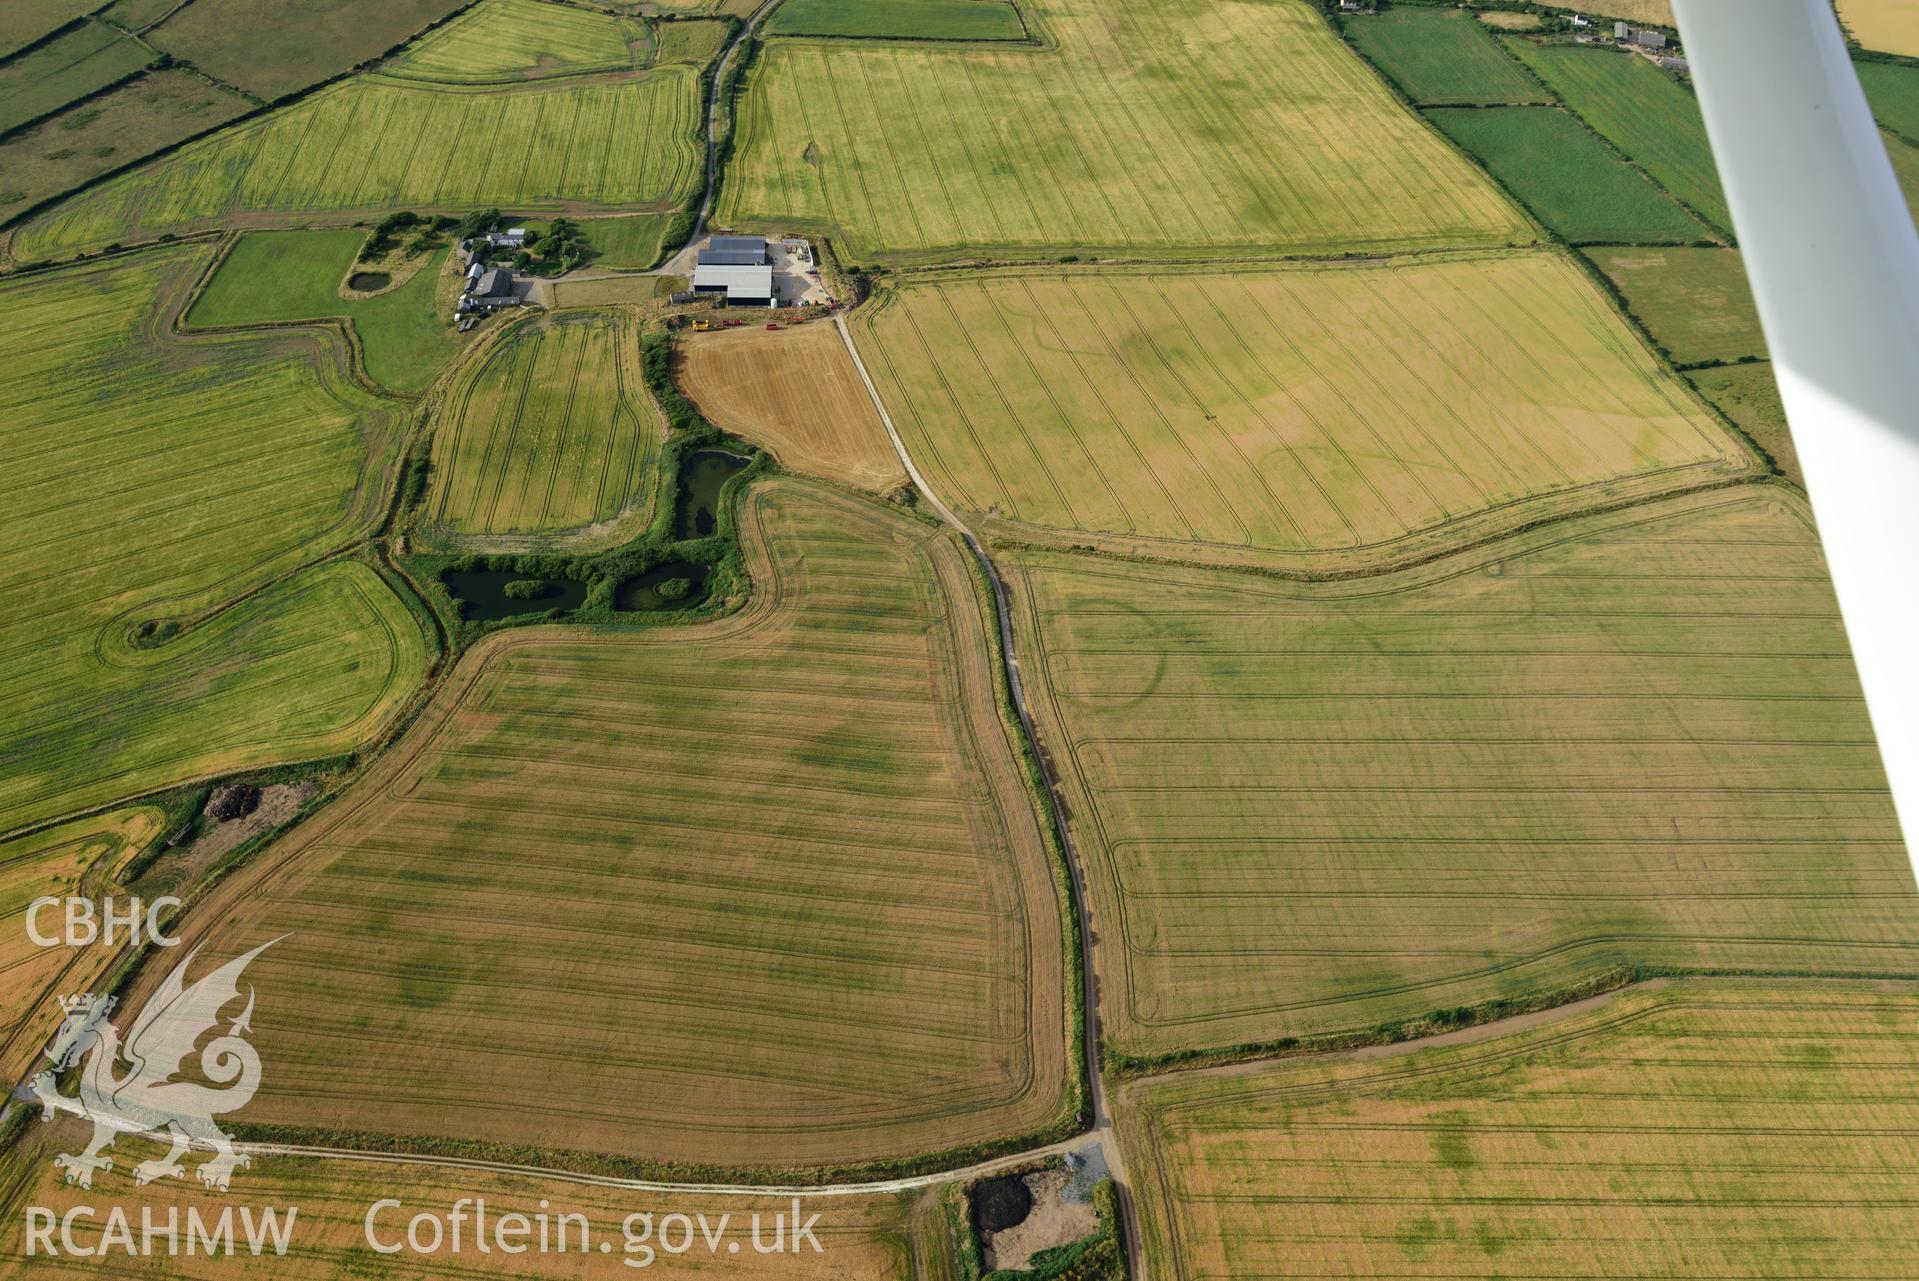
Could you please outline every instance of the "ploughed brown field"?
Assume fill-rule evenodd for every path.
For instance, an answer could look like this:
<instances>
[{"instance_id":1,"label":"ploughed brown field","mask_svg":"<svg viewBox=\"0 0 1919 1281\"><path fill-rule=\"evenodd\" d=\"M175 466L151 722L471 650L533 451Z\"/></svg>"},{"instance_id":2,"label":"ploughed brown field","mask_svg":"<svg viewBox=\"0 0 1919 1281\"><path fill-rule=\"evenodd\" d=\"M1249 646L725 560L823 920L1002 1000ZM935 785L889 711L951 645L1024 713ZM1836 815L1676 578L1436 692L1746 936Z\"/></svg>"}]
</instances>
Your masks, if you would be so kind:
<instances>
[{"instance_id":1,"label":"ploughed brown field","mask_svg":"<svg viewBox=\"0 0 1919 1281\"><path fill-rule=\"evenodd\" d=\"M1059 906L1034 804L997 708L989 635L969 566L951 535L810 482L784 478L749 490L739 517L753 592L741 612L706 625L648 630L521 629L493 636L468 653L409 733L362 782L192 913L189 939L212 941L200 965L284 935L248 972L260 995L253 1025L266 1076L247 1123L469 1143L492 1153L535 1148L685 1165L811 1170L940 1151L1039 1130L1070 1110Z\"/></svg>"},{"instance_id":2,"label":"ploughed brown field","mask_svg":"<svg viewBox=\"0 0 1919 1281\"><path fill-rule=\"evenodd\" d=\"M777 331L741 330L691 335L676 346L675 374L683 390L717 426L770 448L784 466L866 489L883 490L905 481L904 472L836 327L822 321Z\"/></svg>"}]
</instances>

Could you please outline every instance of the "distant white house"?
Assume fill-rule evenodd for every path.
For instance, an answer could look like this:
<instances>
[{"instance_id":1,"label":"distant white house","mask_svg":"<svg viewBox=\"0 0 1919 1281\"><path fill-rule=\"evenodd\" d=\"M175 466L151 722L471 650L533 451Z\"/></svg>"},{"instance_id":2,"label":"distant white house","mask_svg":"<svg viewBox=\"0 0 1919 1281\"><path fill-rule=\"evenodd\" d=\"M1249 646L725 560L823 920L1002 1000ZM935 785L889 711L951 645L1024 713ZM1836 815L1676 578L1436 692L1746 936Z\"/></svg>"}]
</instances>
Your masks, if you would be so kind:
<instances>
[{"instance_id":1,"label":"distant white house","mask_svg":"<svg viewBox=\"0 0 1919 1281\"><path fill-rule=\"evenodd\" d=\"M487 233L486 240L492 247L518 249L524 247L528 229L522 227Z\"/></svg>"}]
</instances>

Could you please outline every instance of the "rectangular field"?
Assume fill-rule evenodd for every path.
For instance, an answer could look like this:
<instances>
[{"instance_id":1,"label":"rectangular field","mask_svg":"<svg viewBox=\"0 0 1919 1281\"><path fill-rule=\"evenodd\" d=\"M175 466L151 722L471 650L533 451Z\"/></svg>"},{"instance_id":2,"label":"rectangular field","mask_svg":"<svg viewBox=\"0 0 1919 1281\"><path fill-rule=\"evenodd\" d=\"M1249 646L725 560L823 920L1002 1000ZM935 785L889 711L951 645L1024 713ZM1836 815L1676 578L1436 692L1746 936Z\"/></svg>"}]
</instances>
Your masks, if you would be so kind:
<instances>
[{"instance_id":1,"label":"rectangular field","mask_svg":"<svg viewBox=\"0 0 1919 1281\"><path fill-rule=\"evenodd\" d=\"M635 333L620 313L570 312L557 317L536 317L516 325L458 377L435 416L432 487L424 509L426 519L440 529L459 536L558 534L610 523L630 512L651 513L663 425L642 384Z\"/></svg>"},{"instance_id":2,"label":"rectangular field","mask_svg":"<svg viewBox=\"0 0 1919 1281\"><path fill-rule=\"evenodd\" d=\"M1837 0L1838 13L1847 30L1864 48L1911 57L1919 57L1919 0Z\"/></svg>"},{"instance_id":3,"label":"rectangular field","mask_svg":"<svg viewBox=\"0 0 1919 1281\"><path fill-rule=\"evenodd\" d=\"M557 76L634 70L650 57L651 39L643 23L636 20L538 0L491 0L467 10L379 66L383 76L450 84L506 83Z\"/></svg>"},{"instance_id":4,"label":"rectangular field","mask_svg":"<svg viewBox=\"0 0 1919 1281\"><path fill-rule=\"evenodd\" d=\"M436 308L435 288L446 251L435 252L410 280L386 293L367 298L344 299L339 292L366 237L360 230L249 231L237 241L186 316L188 325L203 327L263 325L338 317L349 321L358 335L367 376L398 393L419 392L460 351L463 343Z\"/></svg>"},{"instance_id":5,"label":"rectangular field","mask_svg":"<svg viewBox=\"0 0 1919 1281\"><path fill-rule=\"evenodd\" d=\"M430 24L455 12L471 0L330 0L322 6L307 0L190 0L144 35L157 48L270 102L344 72L395 48Z\"/></svg>"},{"instance_id":6,"label":"rectangular field","mask_svg":"<svg viewBox=\"0 0 1919 1281\"><path fill-rule=\"evenodd\" d=\"M660 240L667 220L660 214L638 214L613 218L580 220L577 224L591 249L590 263L595 266L623 270L648 270L655 266L661 256Z\"/></svg>"},{"instance_id":7,"label":"rectangular field","mask_svg":"<svg viewBox=\"0 0 1919 1281\"><path fill-rule=\"evenodd\" d=\"M1500 244L1532 238L1520 213L1400 106L1303 0L1056 0L1043 17L1057 47L1015 49L781 39L768 42L753 71L717 216L722 223L835 228L850 238L851 255L933 258L997 249L1114 250L1219 254L1250 249L1308 251Z\"/></svg>"},{"instance_id":8,"label":"rectangular field","mask_svg":"<svg viewBox=\"0 0 1919 1281\"><path fill-rule=\"evenodd\" d=\"M1919 1014L1912 986L1688 980L1657 991L1624 992L1609 1004L1491 1039L1378 1058L1343 1056L1279 1064L1232 1076L1192 1075L1130 1086L1122 1097L1122 1138L1135 1176L1145 1254L1154 1276L1259 1279L1296 1276L1463 1278L1767 1277L1771 1278L1898 1277L1911 1267L1903 1191L1919 1180L1919 1057L1908 1031Z\"/></svg>"},{"instance_id":9,"label":"rectangular field","mask_svg":"<svg viewBox=\"0 0 1919 1281\"><path fill-rule=\"evenodd\" d=\"M251 103L186 71L165 70L144 74L106 94L60 112L0 142L0 221L17 216L34 204L78 187L94 178L247 112ZM15 257L53 256L37 251Z\"/></svg>"},{"instance_id":10,"label":"rectangular field","mask_svg":"<svg viewBox=\"0 0 1919 1281\"><path fill-rule=\"evenodd\" d=\"M905 482L906 475L835 327L815 322L773 334L739 331L690 336L675 346L675 380L710 420L730 433L769 447L785 467L879 492Z\"/></svg>"},{"instance_id":11,"label":"rectangular field","mask_svg":"<svg viewBox=\"0 0 1919 1281\"><path fill-rule=\"evenodd\" d=\"M764 29L768 35L945 40L1019 41L1028 37L1017 8L1003 0L789 0L776 10Z\"/></svg>"},{"instance_id":12,"label":"rectangular field","mask_svg":"<svg viewBox=\"0 0 1919 1281\"><path fill-rule=\"evenodd\" d=\"M1919 972L1919 903L1809 512L1786 488L1739 487L1540 528L1415 570L1311 586L1238 572L1021 552L1015 591L1042 741L1061 765L1073 827L1091 869L1105 1031L1115 1051L1145 1057L1356 1029L1480 1002L1555 992L1622 965L1713 967L1742 972Z\"/></svg>"},{"instance_id":13,"label":"rectangular field","mask_svg":"<svg viewBox=\"0 0 1919 1281\"><path fill-rule=\"evenodd\" d=\"M0 832L200 775L345 752L383 726L423 675L427 644L418 624L376 571L355 559L334 559L286 578L288 572L367 530L383 510L401 415L347 382L337 342L310 333L183 339L168 337L167 318L206 261L205 250L167 249L0 286L0 343L8 353L8 376L0 386L0 419L9 424L0 455L10 485L0 542ZM150 622L180 628L141 638L136 630Z\"/></svg>"},{"instance_id":14,"label":"rectangular field","mask_svg":"<svg viewBox=\"0 0 1919 1281\"><path fill-rule=\"evenodd\" d=\"M136 42L100 23L88 23L0 66L0 132L7 131L140 71L152 56Z\"/></svg>"},{"instance_id":15,"label":"rectangular field","mask_svg":"<svg viewBox=\"0 0 1919 1281\"><path fill-rule=\"evenodd\" d=\"M362 77L321 91L287 108L186 147L159 165L122 175L36 218L16 234L16 257L48 256L106 243L202 229L248 215L283 215L303 221L358 212L378 216L399 208L461 212L477 207L585 207L679 203L700 174L699 152L694 144L696 76L689 68L671 66L639 80L536 84L519 89L458 89ZM482 154L471 155L476 137L489 140Z\"/></svg>"},{"instance_id":16,"label":"rectangular field","mask_svg":"<svg viewBox=\"0 0 1919 1281\"><path fill-rule=\"evenodd\" d=\"M1711 230L1657 188L1648 178L1615 156L1574 118L1558 108L1517 107L1494 109L1434 109L1427 117L1464 150L1476 158L1547 226L1571 242L1683 243L1708 238Z\"/></svg>"},{"instance_id":17,"label":"rectangular field","mask_svg":"<svg viewBox=\"0 0 1919 1281\"><path fill-rule=\"evenodd\" d=\"M1348 40L1386 73L1410 99L1422 105L1546 103L1551 97L1501 48L1469 9L1392 8L1382 13L1345 20L1342 28Z\"/></svg>"},{"instance_id":18,"label":"rectangular field","mask_svg":"<svg viewBox=\"0 0 1919 1281\"><path fill-rule=\"evenodd\" d=\"M415 725L355 790L291 833L271 865L229 880L193 917L221 953L293 931L255 964L257 1045L272 1069L247 1117L290 1127L465 1139L502 1152L532 1147L745 1169L813 1167L922 1154L1030 1132L1072 1112L1060 911L1032 795L995 706L993 648L970 564L951 535L846 494L785 477L748 490L739 516L753 594L744 612L702 626L626 631L526 629L496 634L470 652ZM425 1076L391 1070L401 1046L435 1063Z\"/></svg>"},{"instance_id":19,"label":"rectangular field","mask_svg":"<svg viewBox=\"0 0 1919 1281\"><path fill-rule=\"evenodd\" d=\"M1567 45L1549 45L1516 38L1507 43L1556 91L1570 108L1721 234L1731 229L1731 220L1697 100L1671 75L1644 58L1624 51Z\"/></svg>"},{"instance_id":20,"label":"rectangular field","mask_svg":"<svg viewBox=\"0 0 1919 1281\"><path fill-rule=\"evenodd\" d=\"M1586 253L1620 291L1630 309L1679 365L1731 361L1766 355L1765 339L1739 251L1731 248L1652 247L1644 248L1593 248Z\"/></svg>"},{"instance_id":21,"label":"rectangular field","mask_svg":"<svg viewBox=\"0 0 1919 1281\"><path fill-rule=\"evenodd\" d=\"M992 275L966 284L906 286L856 326L866 358L915 461L941 498L1029 536L1037 529L1110 535L1109 545L1176 556L1200 554L1198 544L1366 559L1405 553L1409 540L1440 541L1622 492L1741 474L1753 464L1673 376L1662 369L1574 264L1550 252L1210 274L1174 271Z\"/></svg>"}]
</instances>

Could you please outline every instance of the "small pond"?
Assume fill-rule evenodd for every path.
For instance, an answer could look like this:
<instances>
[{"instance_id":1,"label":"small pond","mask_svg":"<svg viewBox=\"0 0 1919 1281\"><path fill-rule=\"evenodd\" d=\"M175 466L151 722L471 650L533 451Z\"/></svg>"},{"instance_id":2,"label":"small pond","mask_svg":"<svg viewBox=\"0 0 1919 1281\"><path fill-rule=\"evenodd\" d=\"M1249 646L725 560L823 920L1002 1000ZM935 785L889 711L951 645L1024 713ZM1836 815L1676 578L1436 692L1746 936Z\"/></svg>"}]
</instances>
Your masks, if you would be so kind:
<instances>
[{"instance_id":1,"label":"small pond","mask_svg":"<svg viewBox=\"0 0 1919 1281\"><path fill-rule=\"evenodd\" d=\"M390 284L391 278L388 274L377 272L360 272L350 276L347 283L349 288L361 292L374 292L385 288Z\"/></svg>"},{"instance_id":2,"label":"small pond","mask_svg":"<svg viewBox=\"0 0 1919 1281\"><path fill-rule=\"evenodd\" d=\"M659 566L620 584L615 594L615 605L618 610L636 612L692 608L705 599L709 566L676 560ZM673 599L660 593L660 586L675 581L685 582L689 587L683 595Z\"/></svg>"},{"instance_id":3,"label":"small pond","mask_svg":"<svg viewBox=\"0 0 1919 1281\"><path fill-rule=\"evenodd\" d=\"M983 1234L1000 1232L1024 1222L1033 1209L1033 1197L1023 1177L1015 1174L979 1182L972 1190L973 1214L976 1229Z\"/></svg>"},{"instance_id":4,"label":"small pond","mask_svg":"<svg viewBox=\"0 0 1919 1281\"><path fill-rule=\"evenodd\" d=\"M707 537L715 532L720 491L728 479L750 464L750 459L723 450L705 449L693 452L682 462L675 532L677 539Z\"/></svg>"},{"instance_id":5,"label":"small pond","mask_svg":"<svg viewBox=\"0 0 1919 1281\"><path fill-rule=\"evenodd\" d=\"M462 618L488 622L532 614L540 614L552 609L571 610L584 604L588 590L587 583L566 579L539 579L514 571L449 571L442 572L441 579L459 604ZM508 594L508 584L535 581L544 584L539 594L529 597Z\"/></svg>"}]
</instances>

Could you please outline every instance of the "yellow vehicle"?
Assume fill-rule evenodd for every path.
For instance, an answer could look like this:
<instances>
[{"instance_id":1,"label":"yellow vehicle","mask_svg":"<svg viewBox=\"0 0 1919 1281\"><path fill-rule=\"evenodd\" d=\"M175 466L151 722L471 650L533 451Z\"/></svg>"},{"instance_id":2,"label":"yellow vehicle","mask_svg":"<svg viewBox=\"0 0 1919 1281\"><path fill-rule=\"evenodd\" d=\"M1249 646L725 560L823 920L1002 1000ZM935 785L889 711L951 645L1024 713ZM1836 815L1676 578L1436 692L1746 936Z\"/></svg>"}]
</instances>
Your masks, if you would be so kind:
<instances>
[{"instance_id":1,"label":"yellow vehicle","mask_svg":"<svg viewBox=\"0 0 1919 1281\"><path fill-rule=\"evenodd\" d=\"M696 331L710 331L713 327L711 322L705 319L694 319L691 323L691 328Z\"/></svg>"}]
</instances>

